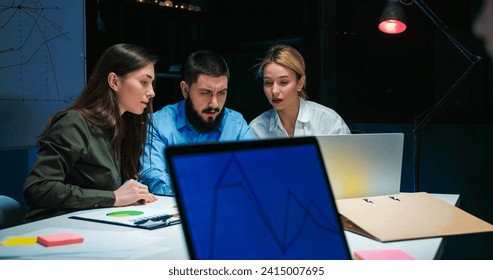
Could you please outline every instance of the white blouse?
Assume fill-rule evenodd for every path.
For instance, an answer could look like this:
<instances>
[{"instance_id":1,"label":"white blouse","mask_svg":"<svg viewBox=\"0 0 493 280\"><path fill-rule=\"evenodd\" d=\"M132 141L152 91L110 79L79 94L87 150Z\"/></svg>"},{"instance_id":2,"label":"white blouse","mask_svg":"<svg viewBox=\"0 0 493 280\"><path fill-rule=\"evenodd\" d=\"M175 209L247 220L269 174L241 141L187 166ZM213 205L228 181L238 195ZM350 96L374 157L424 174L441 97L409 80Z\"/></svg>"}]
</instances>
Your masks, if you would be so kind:
<instances>
[{"instance_id":1,"label":"white blouse","mask_svg":"<svg viewBox=\"0 0 493 280\"><path fill-rule=\"evenodd\" d=\"M322 105L311 101L307 101L300 97L300 106L295 126L294 137L313 136L335 134L351 134L350 130L344 121L334 110ZM263 113L250 122L250 126L258 138L279 138L288 137L288 135L282 124L279 116L276 110L273 108Z\"/></svg>"}]
</instances>

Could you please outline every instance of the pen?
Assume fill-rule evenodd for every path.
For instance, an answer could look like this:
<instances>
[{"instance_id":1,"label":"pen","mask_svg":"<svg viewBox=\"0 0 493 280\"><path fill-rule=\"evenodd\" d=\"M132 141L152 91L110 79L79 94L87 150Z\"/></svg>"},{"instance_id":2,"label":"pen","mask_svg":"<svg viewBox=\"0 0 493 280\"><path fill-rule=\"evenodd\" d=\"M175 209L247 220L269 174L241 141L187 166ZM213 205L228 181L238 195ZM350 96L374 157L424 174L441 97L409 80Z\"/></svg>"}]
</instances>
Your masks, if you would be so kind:
<instances>
[{"instance_id":1,"label":"pen","mask_svg":"<svg viewBox=\"0 0 493 280\"><path fill-rule=\"evenodd\" d=\"M160 221L165 223L168 224L171 222L175 222L173 221L175 220L179 220L179 217L177 213L175 214L168 214L162 215L146 218L139 219L135 221L134 222L135 225L141 225L146 223L150 221L154 222L158 222ZM175 219L171 221L169 221L173 218L175 218Z\"/></svg>"}]
</instances>

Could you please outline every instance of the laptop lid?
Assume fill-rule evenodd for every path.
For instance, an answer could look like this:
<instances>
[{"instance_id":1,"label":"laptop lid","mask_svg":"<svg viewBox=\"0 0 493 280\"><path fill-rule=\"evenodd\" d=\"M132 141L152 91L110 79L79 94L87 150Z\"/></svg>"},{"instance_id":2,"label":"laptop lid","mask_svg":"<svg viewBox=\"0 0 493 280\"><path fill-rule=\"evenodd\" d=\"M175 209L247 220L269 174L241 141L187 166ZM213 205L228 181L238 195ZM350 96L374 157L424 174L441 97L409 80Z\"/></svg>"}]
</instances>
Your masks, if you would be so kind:
<instances>
[{"instance_id":1,"label":"laptop lid","mask_svg":"<svg viewBox=\"0 0 493 280\"><path fill-rule=\"evenodd\" d=\"M318 146L317 140L313 137L219 143L167 147L166 155L191 259L351 259L350 254Z\"/></svg>"},{"instance_id":2,"label":"laptop lid","mask_svg":"<svg viewBox=\"0 0 493 280\"><path fill-rule=\"evenodd\" d=\"M335 199L371 196L391 194L395 194L400 193L404 137L403 133L376 133L374 134L332 135L322 136L317 136L329 179Z\"/></svg>"}]
</instances>

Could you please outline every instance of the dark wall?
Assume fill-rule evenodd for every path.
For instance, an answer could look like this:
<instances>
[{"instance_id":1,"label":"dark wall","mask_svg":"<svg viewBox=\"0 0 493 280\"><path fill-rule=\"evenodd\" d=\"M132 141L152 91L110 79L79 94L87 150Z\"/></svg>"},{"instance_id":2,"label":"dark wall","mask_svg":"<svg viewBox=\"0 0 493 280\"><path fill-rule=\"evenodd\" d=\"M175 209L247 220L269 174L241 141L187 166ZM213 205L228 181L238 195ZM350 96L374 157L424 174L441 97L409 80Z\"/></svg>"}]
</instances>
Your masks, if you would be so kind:
<instances>
[{"instance_id":1,"label":"dark wall","mask_svg":"<svg viewBox=\"0 0 493 280\"><path fill-rule=\"evenodd\" d=\"M260 85L256 82L253 67L273 43L278 42L290 43L302 50L307 44L311 50L316 49L317 42L306 41L316 28L317 16L306 15L310 7L316 7L317 1L230 1L201 1L202 12L192 12L150 4L144 4L129 0L86 0L87 67L89 74L103 50L113 44L122 42L137 43L147 46L159 53L161 57L155 70L161 73L167 73L172 65L180 65L190 52L200 49L210 49L220 52L228 61L231 73L230 92L227 105L242 112L249 121L269 106L262 92ZM154 105L157 110L167 104L176 102L182 98L178 85L180 80L171 78L159 78L157 85L157 90ZM318 99L319 93L315 81L310 83L314 90L313 99ZM314 68L318 63L308 64L309 72L318 72ZM307 55L315 55L318 51L306 50Z\"/></svg>"},{"instance_id":2,"label":"dark wall","mask_svg":"<svg viewBox=\"0 0 493 280\"><path fill-rule=\"evenodd\" d=\"M230 97L227 105L242 112L248 121L269 107L255 78L253 67L272 43L283 42L295 45L305 57L307 66L307 85L310 98L335 109L349 122L412 122L415 116L442 98L456 80L465 72L469 63L460 52L415 4L403 7L407 16L408 30L400 35L385 35L377 29L377 22L387 0L318 0L314 1L272 0L232 1L226 0L204 1L191 1L201 5L203 12L191 12L135 2L131 0L87 0L87 57L89 72L103 49L116 42L135 42L151 47L162 56L157 68L159 72L167 72L172 64L180 64L191 51L203 48L217 50L227 58L231 66ZM449 94L434 120L444 122L492 122L493 116L492 80L491 61L485 53L481 42L471 32L471 24L482 0L463 1L429 0L425 3L443 22L446 29L456 40L472 52L485 57L453 92ZM158 82L158 94L155 101L156 109L181 99L177 80L160 78Z\"/></svg>"}]
</instances>

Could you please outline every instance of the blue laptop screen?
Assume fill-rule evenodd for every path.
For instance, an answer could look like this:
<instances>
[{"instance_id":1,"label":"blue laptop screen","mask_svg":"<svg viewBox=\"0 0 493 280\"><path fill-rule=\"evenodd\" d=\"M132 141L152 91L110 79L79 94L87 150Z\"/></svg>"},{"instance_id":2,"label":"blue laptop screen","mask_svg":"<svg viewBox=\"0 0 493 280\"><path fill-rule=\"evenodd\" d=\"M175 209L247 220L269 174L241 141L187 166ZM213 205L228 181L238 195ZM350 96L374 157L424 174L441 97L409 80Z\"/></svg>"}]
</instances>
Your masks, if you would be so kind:
<instances>
[{"instance_id":1,"label":"blue laptop screen","mask_svg":"<svg viewBox=\"0 0 493 280\"><path fill-rule=\"evenodd\" d=\"M174 178L175 188L189 248L193 259L349 259L347 244L340 223L323 164L316 144L300 145L206 152L171 156L170 162Z\"/></svg>"}]
</instances>

